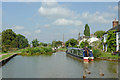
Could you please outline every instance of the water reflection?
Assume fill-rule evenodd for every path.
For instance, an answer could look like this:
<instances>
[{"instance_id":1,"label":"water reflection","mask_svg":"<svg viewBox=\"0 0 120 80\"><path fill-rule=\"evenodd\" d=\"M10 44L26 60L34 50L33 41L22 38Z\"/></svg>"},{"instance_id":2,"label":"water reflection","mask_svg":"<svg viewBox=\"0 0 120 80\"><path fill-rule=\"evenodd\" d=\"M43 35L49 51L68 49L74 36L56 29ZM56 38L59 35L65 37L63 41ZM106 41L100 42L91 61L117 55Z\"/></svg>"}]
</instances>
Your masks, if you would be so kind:
<instances>
[{"instance_id":1,"label":"water reflection","mask_svg":"<svg viewBox=\"0 0 120 80\"><path fill-rule=\"evenodd\" d=\"M88 63L85 63L78 59L71 57L67 55L63 52L58 52L50 56L32 56L27 57L23 56L17 56L12 59L6 64L3 67L3 77L6 78L83 78L83 72L85 72L87 78L116 78L117 76L117 64L116 62L106 61L96 60L92 62ZM102 70L101 73L102 71L105 75L104 76L100 76L100 69ZM90 73L92 74L88 74L88 71L92 72Z\"/></svg>"}]
</instances>

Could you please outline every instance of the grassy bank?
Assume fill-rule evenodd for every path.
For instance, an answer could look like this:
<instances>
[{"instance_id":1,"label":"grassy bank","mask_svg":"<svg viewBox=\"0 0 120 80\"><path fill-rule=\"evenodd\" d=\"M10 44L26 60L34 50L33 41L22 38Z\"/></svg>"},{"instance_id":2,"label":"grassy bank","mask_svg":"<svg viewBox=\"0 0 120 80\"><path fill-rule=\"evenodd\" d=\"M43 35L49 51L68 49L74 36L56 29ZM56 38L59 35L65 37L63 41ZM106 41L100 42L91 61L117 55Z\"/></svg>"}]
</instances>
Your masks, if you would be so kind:
<instances>
[{"instance_id":1,"label":"grassy bank","mask_svg":"<svg viewBox=\"0 0 120 80\"><path fill-rule=\"evenodd\" d=\"M15 54L5 54L7 55L2 55L2 57L0 57L0 61L9 57Z\"/></svg>"},{"instance_id":2,"label":"grassy bank","mask_svg":"<svg viewBox=\"0 0 120 80\"><path fill-rule=\"evenodd\" d=\"M99 58L97 57L101 58L112 59L116 59L120 58L120 56L116 55L111 55L112 53L101 51L103 50L97 49L93 49L93 54L95 58Z\"/></svg>"},{"instance_id":3,"label":"grassy bank","mask_svg":"<svg viewBox=\"0 0 120 80\"><path fill-rule=\"evenodd\" d=\"M22 49L20 53L19 54L19 55L26 56L40 55L52 55L53 52L55 52L51 49L53 48L45 47L33 47L35 48L30 48Z\"/></svg>"},{"instance_id":4,"label":"grassy bank","mask_svg":"<svg viewBox=\"0 0 120 80\"><path fill-rule=\"evenodd\" d=\"M39 48L41 47L35 47L33 48L27 48L18 50L5 53L3 52L0 53L0 61L5 59L13 55L15 54L13 53L19 54L17 55L28 56L43 55L52 55L52 53L55 52L51 49L53 48L43 47Z\"/></svg>"},{"instance_id":5,"label":"grassy bank","mask_svg":"<svg viewBox=\"0 0 120 80\"><path fill-rule=\"evenodd\" d=\"M57 51L64 51L65 53L66 49L67 48L58 48Z\"/></svg>"}]
</instances>

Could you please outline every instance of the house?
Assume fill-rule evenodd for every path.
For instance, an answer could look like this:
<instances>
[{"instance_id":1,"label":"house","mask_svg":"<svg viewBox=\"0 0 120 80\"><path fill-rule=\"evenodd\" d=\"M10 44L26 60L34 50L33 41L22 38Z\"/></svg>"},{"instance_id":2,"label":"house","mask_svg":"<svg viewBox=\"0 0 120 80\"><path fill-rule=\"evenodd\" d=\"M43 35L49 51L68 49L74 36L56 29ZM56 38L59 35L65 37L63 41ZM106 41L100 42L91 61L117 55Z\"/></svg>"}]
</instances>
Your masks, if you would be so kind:
<instances>
[{"instance_id":1,"label":"house","mask_svg":"<svg viewBox=\"0 0 120 80\"><path fill-rule=\"evenodd\" d=\"M112 30L116 30L115 34L116 32L116 51L119 51L120 49L120 24L119 23L116 19L112 22L113 26L113 27L107 31L105 33L103 36L103 41L104 39L103 46L103 51L107 51L107 42L106 44L107 35L108 31Z\"/></svg>"},{"instance_id":2,"label":"house","mask_svg":"<svg viewBox=\"0 0 120 80\"><path fill-rule=\"evenodd\" d=\"M93 42L101 40L99 39L93 34L89 35L91 36L87 36L83 35L84 36L80 37L80 40L78 37L79 44L79 46L82 41L85 42L86 41L90 44L88 45L92 45Z\"/></svg>"}]
</instances>

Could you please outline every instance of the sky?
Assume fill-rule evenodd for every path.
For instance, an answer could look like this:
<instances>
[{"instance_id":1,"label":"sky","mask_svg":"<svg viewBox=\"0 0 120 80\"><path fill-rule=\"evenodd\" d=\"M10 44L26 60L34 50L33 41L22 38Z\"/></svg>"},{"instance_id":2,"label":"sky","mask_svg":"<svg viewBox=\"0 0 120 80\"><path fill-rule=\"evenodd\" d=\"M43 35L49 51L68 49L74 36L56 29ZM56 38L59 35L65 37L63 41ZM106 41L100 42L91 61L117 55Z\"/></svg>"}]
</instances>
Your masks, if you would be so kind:
<instances>
[{"instance_id":1,"label":"sky","mask_svg":"<svg viewBox=\"0 0 120 80\"><path fill-rule=\"evenodd\" d=\"M21 34L27 37L30 43L33 39L37 39L36 38L41 42L45 42L48 43L53 41L54 40L61 40L62 42L63 36L64 33L64 37L65 41L71 38L73 38L77 39L79 31L82 37L83 34L85 25L86 24L88 24L89 25L91 34L99 30L103 30L106 31L111 28L112 28L112 22L116 17L118 20L118 3L116 2L60 2L54 1L56 2L2 2L2 30L11 29L18 34Z\"/></svg>"}]
</instances>

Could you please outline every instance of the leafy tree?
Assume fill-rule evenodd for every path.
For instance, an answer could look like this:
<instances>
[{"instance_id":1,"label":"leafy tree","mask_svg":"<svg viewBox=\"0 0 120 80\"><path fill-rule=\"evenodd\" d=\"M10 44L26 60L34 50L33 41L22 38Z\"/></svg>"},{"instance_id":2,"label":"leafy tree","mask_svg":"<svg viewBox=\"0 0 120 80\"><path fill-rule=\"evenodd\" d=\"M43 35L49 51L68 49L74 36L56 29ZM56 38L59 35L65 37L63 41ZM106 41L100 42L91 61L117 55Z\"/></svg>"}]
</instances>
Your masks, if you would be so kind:
<instances>
[{"instance_id":1,"label":"leafy tree","mask_svg":"<svg viewBox=\"0 0 120 80\"><path fill-rule=\"evenodd\" d=\"M88 48L89 44L86 40L85 43L83 40L80 44L80 47L83 48L86 46L87 46Z\"/></svg>"},{"instance_id":2,"label":"leafy tree","mask_svg":"<svg viewBox=\"0 0 120 80\"><path fill-rule=\"evenodd\" d=\"M57 46L62 46L62 41L56 41Z\"/></svg>"},{"instance_id":3,"label":"leafy tree","mask_svg":"<svg viewBox=\"0 0 120 80\"><path fill-rule=\"evenodd\" d=\"M116 35L115 30L112 30L107 33L108 34L107 39L107 42L106 40L108 47L108 52L111 52L116 50Z\"/></svg>"},{"instance_id":4,"label":"leafy tree","mask_svg":"<svg viewBox=\"0 0 120 80\"><path fill-rule=\"evenodd\" d=\"M46 47L46 46L49 44L45 43L42 42L38 45Z\"/></svg>"},{"instance_id":5,"label":"leafy tree","mask_svg":"<svg viewBox=\"0 0 120 80\"><path fill-rule=\"evenodd\" d=\"M52 47L57 47L56 41L54 41L56 40L52 41Z\"/></svg>"},{"instance_id":6,"label":"leafy tree","mask_svg":"<svg viewBox=\"0 0 120 80\"><path fill-rule=\"evenodd\" d=\"M52 41L52 46L55 47L62 46L62 41Z\"/></svg>"},{"instance_id":7,"label":"leafy tree","mask_svg":"<svg viewBox=\"0 0 120 80\"><path fill-rule=\"evenodd\" d=\"M39 46L39 41L36 39L32 41L33 48L34 47L35 47Z\"/></svg>"},{"instance_id":8,"label":"leafy tree","mask_svg":"<svg viewBox=\"0 0 120 80\"><path fill-rule=\"evenodd\" d=\"M7 52L8 50L12 50L9 48L24 48L28 46L28 41L23 35L19 34L18 35L11 30L13 29L9 29L2 31L2 50L3 52ZM1 34L0 33L0 35L1 35Z\"/></svg>"},{"instance_id":9,"label":"leafy tree","mask_svg":"<svg viewBox=\"0 0 120 80\"><path fill-rule=\"evenodd\" d=\"M69 40L65 42L66 47L68 47L70 44L72 47L78 44L77 40L73 38L71 39L69 39Z\"/></svg>"},{"instance_id":10,"label":"leafy tree","mask_svg":"<svg viewBox=\"0 0 120 80\"><path fill-rule=\"evenodd\" d=\"M26 37L20 34L18 34L16 38L17 46L19 48L23 48L28 47L28 40L25 38Z\"/></svg>"},{"instance_id":11,"label":"leafy tree","mask_svg":"<svg viewBox=\"0 0 120 80\"><path fill-rule=\"evenodd\" d=\"M86 36L90 36L90 29L87 23L85 26L84 35Z\"/></svg>"},{"instance_id":12,"label":"leafy tree","mask_svg":"<svg viewBox=\"0 0 120 80\"><path fill-rule=\"evenodd\" d=\"M16 35L17 37L16 33L13 32L12 29L6 29L8 30L4 30L2 33L2 46L6 47L4 46L6 46L9 48L15 48L16 46L16 40L15 42L16 38ZM8 46L9 46L10 47L8 47Z\"/></svg>"},{"instance_id":13,"label":"leafy tree","mask_svg":"<svg viewBox=\"0 0 120 80\"><path fill-rule=\"evenodd\" d=\"M97 38L101 38L105 32L106 31L97 31L93 34L97 36Z\"/></svg>"}]
</instances>

